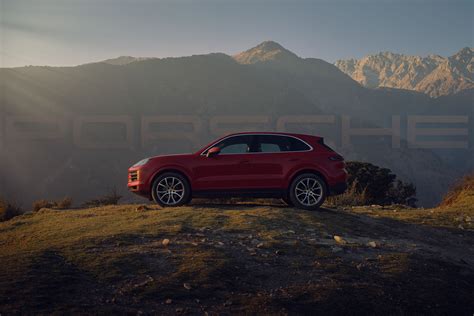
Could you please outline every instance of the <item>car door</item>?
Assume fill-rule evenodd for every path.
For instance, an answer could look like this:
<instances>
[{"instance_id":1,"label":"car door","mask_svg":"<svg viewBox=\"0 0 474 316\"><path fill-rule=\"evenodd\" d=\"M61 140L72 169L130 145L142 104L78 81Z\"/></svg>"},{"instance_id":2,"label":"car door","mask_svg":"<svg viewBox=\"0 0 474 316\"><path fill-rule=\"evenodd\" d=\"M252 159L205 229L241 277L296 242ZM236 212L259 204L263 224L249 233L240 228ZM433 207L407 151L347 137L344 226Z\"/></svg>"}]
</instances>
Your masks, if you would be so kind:
<instances>
[{"instance_id":1,"label":"car door","mask_svg":"<svg viewBox=\"0 0 474 316\"><path fill-rule=\"evenodd\" d=\"M206 190L237 190L246 188L251 177L250 160L249 154L253 139L253 135L235 135L225 139L210 147L218 147L222 150L218 155L211 157L206 157L207 150L200 155L197 163L194 169L195 181L193 189L197 191Z\"/></svg>"},{"instance_id":2,"label":"car door","mask_svg":"<svg viewBox=\"0 0 474 316\"><path fill-rule=\"evenodd\" d=\"M289 171L298 163L303 160L304 150L299 144L297 139L283 135L264 134L256 136L254 147L255 154L251 161L251 165L253 181L252 182L253 188L268 189L283 189L286 183L285 178Z\"/></svg>"}]
</instances>

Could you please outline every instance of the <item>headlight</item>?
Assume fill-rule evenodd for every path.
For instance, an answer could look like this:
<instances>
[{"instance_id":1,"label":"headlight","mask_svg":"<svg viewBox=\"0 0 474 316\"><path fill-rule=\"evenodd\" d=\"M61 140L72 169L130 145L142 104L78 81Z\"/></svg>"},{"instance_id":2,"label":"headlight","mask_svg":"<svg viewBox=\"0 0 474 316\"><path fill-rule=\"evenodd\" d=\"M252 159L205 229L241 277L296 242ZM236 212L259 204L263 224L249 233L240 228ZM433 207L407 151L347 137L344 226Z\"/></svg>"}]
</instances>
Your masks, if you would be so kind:
<instances>
[{"instance_id":1,"label":"headlight","mask_svg":"<svg viewBox=\"0 0 474 316\"><path fill-rule=\"evenodd\" d=\"M144 165L151 159L147 158L142 160L141 160L132 166L132 167L136 167Z\"/></svg>"}]
</instances>

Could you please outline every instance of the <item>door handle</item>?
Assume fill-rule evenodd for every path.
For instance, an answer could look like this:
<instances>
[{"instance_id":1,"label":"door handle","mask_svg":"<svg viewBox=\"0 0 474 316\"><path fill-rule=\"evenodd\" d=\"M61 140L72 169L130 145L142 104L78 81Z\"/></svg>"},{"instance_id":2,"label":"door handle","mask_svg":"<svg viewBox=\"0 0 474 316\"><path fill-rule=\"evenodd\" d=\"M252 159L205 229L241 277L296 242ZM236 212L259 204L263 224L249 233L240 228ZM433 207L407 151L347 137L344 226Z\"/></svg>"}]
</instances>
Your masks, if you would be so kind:
<instances>
[{"instance_id":1,"label":"door handle","mask_svg":"<svg viewBox=\"0 0 474 316\"><path fill-rule=\"evenodd\" d=\"M243 160L238 163L243 164L247 164L251 162L248 160Z\"/></svg>"},{"instance_id":2,"label":"door handle","mask_svg":"<svg viewBox=\"0 0 474 316\"><path fill-rule=\"evenodd\" d=\"M297 158L292 158L288 160L291 162L295 162L301 160Z\"/></svg>"}]
</instances>

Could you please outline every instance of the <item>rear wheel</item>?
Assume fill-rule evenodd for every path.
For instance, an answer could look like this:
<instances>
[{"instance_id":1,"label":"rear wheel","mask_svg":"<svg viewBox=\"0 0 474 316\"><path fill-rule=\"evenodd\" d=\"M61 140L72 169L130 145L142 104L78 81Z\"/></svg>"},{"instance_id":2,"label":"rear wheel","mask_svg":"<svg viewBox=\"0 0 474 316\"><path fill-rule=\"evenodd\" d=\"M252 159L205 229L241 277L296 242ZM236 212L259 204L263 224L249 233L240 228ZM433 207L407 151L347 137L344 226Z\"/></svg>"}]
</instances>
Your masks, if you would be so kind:
<instances>
[{"instance_id":1,"label":"rear wheel","mask_svg":"<svg viewBox=\"0 0 474 316\"><path fill-rule=\"evenodd\" d=\"M324 202L327 195L327 188L325 182L318 176L314 174L309 173L305 173L300 175L293 180L290 186L289 191L289 196L292 203L297 207L302 209L311 210L315 210L319 208Z\"/></svg>"},{"instance_id":2,"label":"rear wheel","mask_svg":"<svg viewBox=\"0 0 474 316\"><path fill-rule=\"evenodd\" d=\"M154 201L158 204L163 207L173 207L180 206L186 204L190 201L191 195L191 191L189 183L185 177L178 173L172 172L167 172L162 174L155 179L153 183L152 190L152 197Z\"/></svg>"}]
</instances>

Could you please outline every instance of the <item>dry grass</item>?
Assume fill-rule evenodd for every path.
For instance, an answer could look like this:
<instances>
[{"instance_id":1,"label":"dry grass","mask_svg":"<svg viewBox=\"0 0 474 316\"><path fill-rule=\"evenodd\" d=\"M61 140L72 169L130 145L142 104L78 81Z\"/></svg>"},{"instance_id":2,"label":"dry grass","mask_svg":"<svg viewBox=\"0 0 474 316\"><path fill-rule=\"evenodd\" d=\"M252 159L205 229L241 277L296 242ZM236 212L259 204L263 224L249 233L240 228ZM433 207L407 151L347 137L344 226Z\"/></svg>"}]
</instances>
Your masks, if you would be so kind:
<instances>
[{"instance_id":1,"label":"dry grass","mask_svg":"<svg viewBox=\"0 0 474 316\"><path fill-rule=\"evenodd\" d=\"M332 207L336 207L355 206L366 205L368 202L366 190L359 192L356 181L354 181L350 187L342 194L328 197L325 203Z\"/></svg>"},{"instance_id":2,"label":"dry grass","mask_svg":"<svg viewBox=\"0 0 474 316\"><path fill-rule=\"evenodd\" d=\"M444 197L442 203L441 201L440 207L452 207L450 206L459 207L466 207L473 206L474 202L474 173L467 175L454 184L453 186Z\"/></svg>"}]
</instances>

